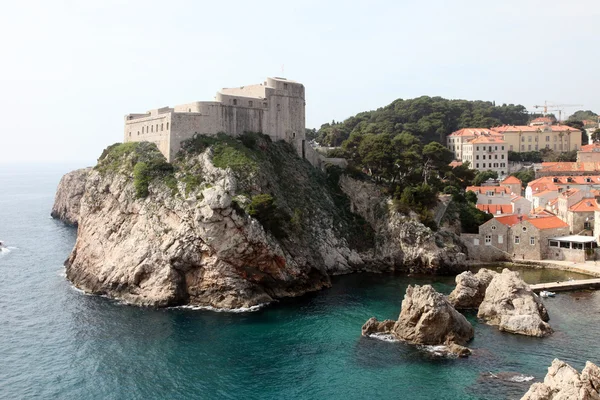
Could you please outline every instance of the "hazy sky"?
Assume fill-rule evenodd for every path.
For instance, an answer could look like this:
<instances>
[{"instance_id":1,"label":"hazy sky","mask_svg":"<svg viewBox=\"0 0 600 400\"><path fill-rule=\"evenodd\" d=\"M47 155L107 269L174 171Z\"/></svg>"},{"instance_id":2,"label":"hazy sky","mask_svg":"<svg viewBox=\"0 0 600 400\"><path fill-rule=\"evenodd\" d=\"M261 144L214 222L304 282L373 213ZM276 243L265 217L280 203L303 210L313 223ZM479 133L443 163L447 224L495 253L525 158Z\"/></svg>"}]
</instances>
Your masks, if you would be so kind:
<instances>
[{"instance_id":1,"label":"hazy sky","mask_svg":"<svg viewBox=\"0 0 600 400\"><path fill-rule=\"evenodd\" d=\"M559 103L581 103L584 109L600 110L600 48L600 0L404 1L175 1L94 1L76 0L32 1L5 1L0 7L0 105L3 125L0 131L0 162L63 161L93 162L107 145L122 140L124 114L198 100L211 100L218 89L262 82L266 76L283 76L305 83L307 102L307 127L317 127L333 119L342 120L361 111L378 108L396 99L427 95L522 104L529 107L547 100Z\"/></svg>"}]
</instances>

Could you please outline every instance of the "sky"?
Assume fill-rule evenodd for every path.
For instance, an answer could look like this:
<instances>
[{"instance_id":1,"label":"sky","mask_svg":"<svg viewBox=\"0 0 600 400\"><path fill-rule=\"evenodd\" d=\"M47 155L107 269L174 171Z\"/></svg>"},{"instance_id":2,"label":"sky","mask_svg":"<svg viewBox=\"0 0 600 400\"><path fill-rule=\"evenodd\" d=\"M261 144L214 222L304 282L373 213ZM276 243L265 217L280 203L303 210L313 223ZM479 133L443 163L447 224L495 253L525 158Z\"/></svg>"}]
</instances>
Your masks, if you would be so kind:
<instances>
[{"instance_id":1,"label":"sky","mask_svg":"<svg viewBox=\"0 0 600 400\"><path fill-rule=\"evenodd\" d=\"M600 51L600 0L506 0L498 1L472 0L268 1L153 1L21 0L0 4L0 106L3 124L0 134L0 163L77 162L92 165L105 147L123 139L123 115L194 101L212 100L218 89L260 83L268 76L281 76L304 83L306 90L306 124L313 129L326 122L343 120L359 112L380 108L398 98L412 98L424 95L522 104L533 111L532 105L548 102L584 105L565 110L590 109L600 113Z\"/></svg>"}]
</instances>

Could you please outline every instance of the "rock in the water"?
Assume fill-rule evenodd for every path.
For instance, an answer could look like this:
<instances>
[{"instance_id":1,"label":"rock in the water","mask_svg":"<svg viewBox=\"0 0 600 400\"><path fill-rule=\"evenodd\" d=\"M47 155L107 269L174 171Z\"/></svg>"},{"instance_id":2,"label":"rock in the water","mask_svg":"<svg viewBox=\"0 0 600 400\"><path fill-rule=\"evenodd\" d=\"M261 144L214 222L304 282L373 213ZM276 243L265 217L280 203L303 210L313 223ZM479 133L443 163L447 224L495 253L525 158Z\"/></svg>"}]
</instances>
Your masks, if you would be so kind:
<instances>
[{"instance_id":1,"label":"rock in the water","mask_svg":"<svg viewBox=\"0 0 600 400\"><path fill-rule=\"evenodd\" d=\"M363 325L362 330L362 336L368 336L375 333L391 333L393 328L396 321L390 320L385 320L380 322L374 317L372 317Z\"/></svg>"},{"instance_id":2,"label":"rock in the water","mask_svg":"<svg viewBox=\"0 0 600 400\"><path fill-rule=\"evenodd\" d=\"M63 176L60 181L57 190L54 204L51 212L51 216L64 222L73 225L78 225L79 215L80 201L84 193L86 185L87 177L92 168L86 168L73 171Z\"/></svg>"},{"instance_id":3,"label":"rock in the water","mask_svg":"<svg viewBox=\"0 0 600 400\"><path fill-rule=\"evenodd\" d=\"M464 272L456 276L456 287L450 294L448 299L453 306L457 309L477 309L483 300L484 299L486 290L489 284L497 273L488 269L482 268L475 275L470 271Z\"/></svg>"},{"instance_id":4,"label":"rock in the water","mask_svg":"<svg viewBox=\"0 0 600 400\"><path fill-rule=\"evenodd\" d=\"M456 311L443 295L435 291L431 285L417 286L409 285L404 298L399 318L394 327L393 331L395 336L410 343L433 345L454 343L463 345L473 338L474 332L473 328L463 315Z\"/></svg>"},{"instance_id":5,"label":"rock in the water","mask_svg":"<svg viewBox=\"0 0 600 400\"><path fill-rule=\"evenodd\" d=\"M469 348L453 343L451 343L451 344L447 346L450 353L455 355L459 357L467 357L471 355L471 351Z\"/></svg>"},{"instance_id":6,"label":"rock in the water","mask_svg":"<svg viewBox=\"0 0 600 400\"><path fill-rule=\"evenodd\" d=\"M531 336L544 337L553 332L548 322L549 318L546 308L540 300L532 291L529 286L522 280L517 272L504 269L501 274L497 274L487 287L484 300L479 306L478 317L484 320L489 324L498 326L501 331Z\"/></svg>"},{"instance_id":7,"label":"rock in the water","mask_svg":"<svg viewBox=\"0 0 600 400\"><path fill-rule=\"evenodd\" d=\"M600 399L600 369L594 364L588 361L581 374L569 365L559 359L554 359L543 382L534 383L521 400L596 400Z\"/></svg>"}]
</instances>

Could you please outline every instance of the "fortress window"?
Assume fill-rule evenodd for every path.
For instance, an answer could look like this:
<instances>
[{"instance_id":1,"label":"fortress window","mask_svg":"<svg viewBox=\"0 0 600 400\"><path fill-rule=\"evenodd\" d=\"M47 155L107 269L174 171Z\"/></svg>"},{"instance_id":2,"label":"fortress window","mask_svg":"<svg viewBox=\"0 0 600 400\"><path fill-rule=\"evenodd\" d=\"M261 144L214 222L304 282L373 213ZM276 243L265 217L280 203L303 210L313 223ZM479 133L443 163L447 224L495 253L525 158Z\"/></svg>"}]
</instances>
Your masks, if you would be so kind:
<instances>
[{"instance_id":1,"label":"fortress window","mask_svg":"<svg viewBox=\"0 0 600 400\"><path fill-rule=\"evenodd\" d=\"M249 101L249 107L253 107L253 101Z\"/></svg>"},{"instance_id":2,"label":"fortress window","mask_svg":"<svg viewBox=\"0 0 600 400\"><path fill-rule=\"evenodd\" d=\"M191 108L188 108L188 112L191 112Z\"/></svg>"},{"instance_id":3,"label":"fortress window","mask_svg":"<svg viewBox=\"0 0 600 400\"><path fill-rule=\"evenodd\" d=\"M293 138L297 137L296 136L296 134L294 131L293 133Z\"/></svg>"},{"instance_id":4,"label":"fortress window","mask_svg":"<svg viewBox=\"0 0 600 400\"><path fill-rule=\"evenodd\" d=\"M237 99L233 99L233 105L237 105Z\"/></svg>"},{"instance_id":5,"label":"fortress window","mask_svg":"<svg viewBox=\"0 0 600 400\"><path fill-rule=\"evenodd\" d=\"M165 130L164 129L164 123L161 123L161 131Z\"/></svg>"},{"instance_id":6,"label":"fortress window","mask_svg":"<svg viewBox=\"0 0 600 400\"><path fill-rule=\"evenodd\" d=\"M144 127L142 127L142 130L141 132L143 135L144 131Z\"/></svg>"},{"instance_id":7,"label":"fortress window","mask_svg":"<svg viewBox=\"0 0 600 400\"><path fill-rule=\"evenodd\" d=\"M284 89L288 90L286 89L288 89L288 84L286 83L284 83Z\"/></svg>"},{"instance_id":8,"label":"fortress window","mask_svg":"<svg viewBox=\"0 0 600 400\"><path fill-rule=\"evenodd\" d=\"M140 131L138 131L137 133L138 137L140 135Z\"/></svg>"},{"instance_id":9,"label":"fortress window","mask_svg":"<svg viewBox=\"0 0 600 400\"><path fill-rule=\"evenodd\" d=\"M151 132L153 132L153 124L151 127Z\"/></svg>"},{"instance_id":10,"label":"fortress window","mask_svg":"<svg viewBox=\"0 0 600 400\"><path fill-rule=\"evenodd\" d=\"M169 129L169 121L168 123L167 121L166 126L167 132Z\"/></svg>"},{"instance_id":11,"label":"fortress window","mask_svg":"<svg viewBox=\"0 0 600 400\"><path fill-rule=\"evenodd\" d=\"M268 103L266 102L264 102L263 105L263 107L267 108L268 107Z\"/></svg>"},{"instance_id":12,"label":"fortress window","mask_svg":"<svg viewBox=\"0 0 600 400\"><path fill-rule=\"evenodd\" d=\"M158 132L158 128L159 126L157 123L156 125L156 132Z\"/></svg>"},{"instance_id":13,"label":"fortress window","mask_svg":"<svg viewBox=\"0 0 600 400\"><path fill-rule=\"evenodd\" d=\"M280 111L281 109L281 105L279 104L277 104L277 111Z\"/></svg>"}]
</instances>

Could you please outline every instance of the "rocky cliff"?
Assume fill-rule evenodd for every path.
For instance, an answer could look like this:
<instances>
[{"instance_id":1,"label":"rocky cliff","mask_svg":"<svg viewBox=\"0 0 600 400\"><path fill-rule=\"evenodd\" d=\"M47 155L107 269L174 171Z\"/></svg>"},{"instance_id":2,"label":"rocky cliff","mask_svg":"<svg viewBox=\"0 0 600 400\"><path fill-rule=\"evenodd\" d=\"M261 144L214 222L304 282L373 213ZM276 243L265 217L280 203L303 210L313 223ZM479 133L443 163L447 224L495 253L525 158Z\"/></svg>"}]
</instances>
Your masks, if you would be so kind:
<instances>
[{"instance_id":1,"label":"rocky cliff","mask_svg":"<svg viewBox=\"0 0 600 400\"><path fill-rule=\"evenodd\" d=\"M80 201L84 193L86 185L87 177L92 168L85 168L73 171L63 176L59 183L53 207L51 212L51 216L64 222L71 225L77 225L80 205Z\"/></svg>"},{"instance_id":2,"label":"rocky cliff","mask_svg":"<svg viewBox=\"0 0 600 400\"><path fill-rule=\"evenodd\" d=\"M72 195L72 185L60 184L56 199L67 199L67 205L54 208L71 211L52 215L79 223L77 243L66 263L68 278L78 287L91 293L104 294L138 305L165 306L184 304L222 308L250 307L280 298L294 296L329 286L331 275L367 270L415 270L435 272L455 271L463 266L463 250L453 233L435 233L412 219L388 212L386 197L374 191L367 200L364 189L352 190L353 186L367 187L360 181L347 177L340 190L338 173L324 174L296 156L294 150L283 142L272 143L262 135L246 135L238 140L223 136L216 138L199 137L188 142L179 158L172 164L168 164L152 143L129 143L111 146L102 154L96 167L85 174L85 189L80 197ZM375 213L364 204L373 202L377 198L377 208Z\"/></svg>"}]
</instances>

